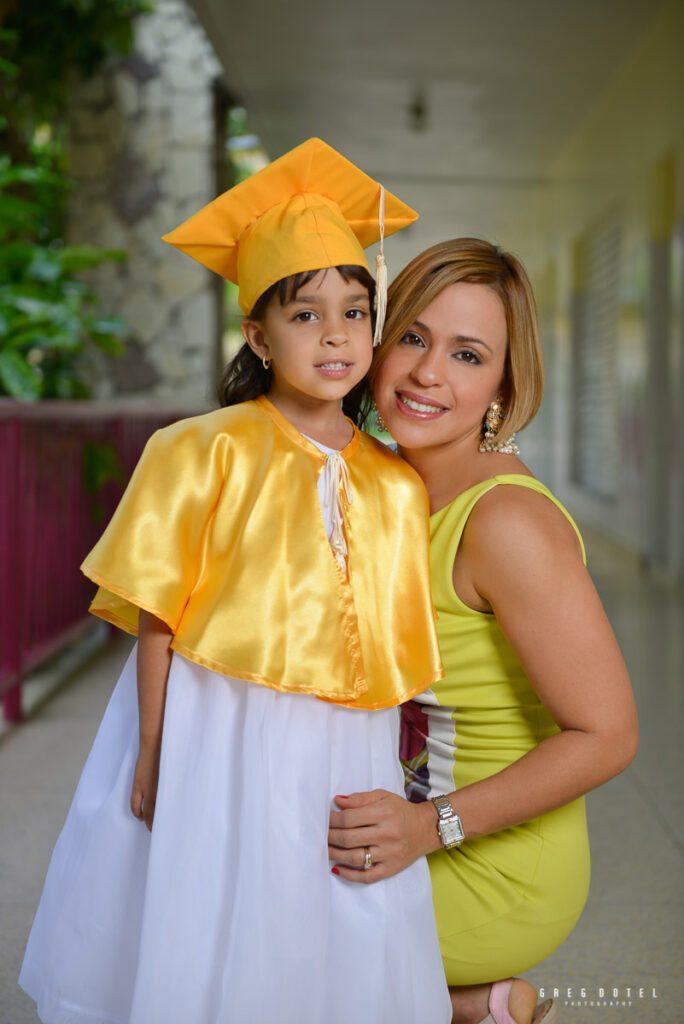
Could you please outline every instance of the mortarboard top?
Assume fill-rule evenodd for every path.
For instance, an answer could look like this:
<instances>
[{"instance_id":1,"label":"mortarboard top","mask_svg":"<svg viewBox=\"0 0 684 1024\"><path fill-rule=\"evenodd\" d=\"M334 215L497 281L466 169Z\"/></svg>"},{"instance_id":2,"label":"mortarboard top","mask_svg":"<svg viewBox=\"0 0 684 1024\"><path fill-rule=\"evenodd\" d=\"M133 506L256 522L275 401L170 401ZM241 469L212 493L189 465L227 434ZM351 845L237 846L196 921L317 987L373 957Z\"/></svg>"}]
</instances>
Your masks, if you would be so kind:
<instances>
[{"instance_id":1,"label":"mortarboard top","mask_svg":"<svg viewBox=\"0 0 684 1024\"><path fill-rule=\"evenodd\" d=\"M382 186L321 140L313 137L224 193L162 238L194 259L239 286L239 303L243 313L248 314L264 291L279 280L299 272L347 264L368 266L362 249L380 240L383 231L379 220ZM390 235L416 220L418 214L394 196L384 192L384 234Z\"/></svg>"}]
</instances>

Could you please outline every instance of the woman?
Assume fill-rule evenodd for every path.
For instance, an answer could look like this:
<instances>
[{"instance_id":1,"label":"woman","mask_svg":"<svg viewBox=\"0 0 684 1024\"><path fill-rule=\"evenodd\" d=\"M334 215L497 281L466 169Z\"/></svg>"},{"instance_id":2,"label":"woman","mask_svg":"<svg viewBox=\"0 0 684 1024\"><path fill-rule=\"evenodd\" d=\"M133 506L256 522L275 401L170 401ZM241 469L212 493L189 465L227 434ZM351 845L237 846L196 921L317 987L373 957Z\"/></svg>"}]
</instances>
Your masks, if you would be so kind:
<instances>
[{"instance_id":1,"label":"woman","mask_svg":"<svg viewBox=\"0 0 684 1024\"><path fill-rule=\"evenodd\" d=\"M411 262L391 286L384 340L371 373L379 413L406 460L422 477L430 498L432 583L446 678L402 709L402 755L406 763L409 801L381 790L337 798L329 838L334 872L351 881L370 883L402 870L421 855L428 854L440 941L456 1024L478 1024L489 1012L495 1024L525 1024L556 1019L556 1007L548 1002L537 1007L534 987L514 976L541 961L567 937L581 913L589 886L589 858L583 795L625 769L637 749L637 719L627 672L606 616L585 567L582 539L568 514L519 459L511 435L530 421L541 403L543 373L534 299L525 271L514 257L479 239L460 239L434 246Z\"/></svg>"}]
</instances>

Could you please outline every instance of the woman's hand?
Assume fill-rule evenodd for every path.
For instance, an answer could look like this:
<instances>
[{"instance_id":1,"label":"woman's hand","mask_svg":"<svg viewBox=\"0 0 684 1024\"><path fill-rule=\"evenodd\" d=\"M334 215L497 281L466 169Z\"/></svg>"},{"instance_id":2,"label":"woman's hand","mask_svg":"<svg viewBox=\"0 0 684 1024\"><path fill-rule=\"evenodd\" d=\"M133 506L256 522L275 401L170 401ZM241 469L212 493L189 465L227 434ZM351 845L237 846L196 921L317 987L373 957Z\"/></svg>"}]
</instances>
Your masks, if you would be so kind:
<instances>
[{"instance_id":1,"label":"woman's hand","mask_svg":"<svg viewBox=\"0 0 684 1024\"><path fill-rule=\"evenodd\" d=\"M407 867L417 859L441 845L436 826L437 815L432 802L416 804L383 789L335 797L336 803L342 810L330 812L329 856L335 865L334 872L349 881L369 883L392 876ZM371 869L363 870L366 846L370 849L372 864Z\"/></svg>"},{"instance_id":2,"label":"woman's hand","mask_svg":"<svg viewBox=\"0 0 684 1024\"><path fill-rule=\"evenodd\" d=\"M130 804L133 815L140 821L144 821L148 829L152 830L159 774L159 751L151 750L141 750L136 765L132 788Z\"/></svg>"}]
</instances>

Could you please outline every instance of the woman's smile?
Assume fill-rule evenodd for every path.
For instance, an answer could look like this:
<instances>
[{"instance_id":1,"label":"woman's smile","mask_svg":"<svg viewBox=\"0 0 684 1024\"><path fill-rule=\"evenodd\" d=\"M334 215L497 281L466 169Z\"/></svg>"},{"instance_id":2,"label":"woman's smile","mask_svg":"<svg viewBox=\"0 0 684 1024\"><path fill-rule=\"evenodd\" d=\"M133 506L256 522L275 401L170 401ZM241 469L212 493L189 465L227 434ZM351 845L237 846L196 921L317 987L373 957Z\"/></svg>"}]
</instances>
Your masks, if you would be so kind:
<instances>
[{"instance_id":1,"label":"woman's smile","mask_svg":"<svg viewBox=\"0 0 684 1024\"><path fill-rule=\"evenodd\" d=\"M395 394L397 407L400 413L410 418L425 419L436 419L448 411L446 407L426 397L404 389L396 389Z\"/></svg>"}]
</instances>

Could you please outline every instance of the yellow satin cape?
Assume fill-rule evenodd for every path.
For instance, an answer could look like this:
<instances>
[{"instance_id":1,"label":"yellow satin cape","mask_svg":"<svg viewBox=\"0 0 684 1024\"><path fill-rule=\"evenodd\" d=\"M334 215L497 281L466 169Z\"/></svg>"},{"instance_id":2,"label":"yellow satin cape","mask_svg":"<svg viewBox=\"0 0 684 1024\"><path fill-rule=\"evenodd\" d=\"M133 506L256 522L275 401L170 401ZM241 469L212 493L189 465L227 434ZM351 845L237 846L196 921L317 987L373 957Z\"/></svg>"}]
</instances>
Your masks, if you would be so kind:
<instances>
[{"instance_id":1,"label":"yellow satin cape","mask_svg":"<svg viewBox=\"0 0 684 1024\"><path fill-rule=\"evenodd\" d=\"M337 564L326 535L316 483L326 457L264 397L182 421L156 432L150 439L109 526L83 564L82 571L100 586L89 610L135 635L141 607L166 622L175 635L171 647L187 658L216 671L283 691L310 694L345 706L369 709L397 705L422 691L443 675L435 634L428 561L429 526L427 496L416 473L383 445L355 428L353 438L342 454L348 466L353 501L342 495L348 554L348 579Z\"/></svg>"}]
</instances>

